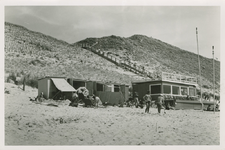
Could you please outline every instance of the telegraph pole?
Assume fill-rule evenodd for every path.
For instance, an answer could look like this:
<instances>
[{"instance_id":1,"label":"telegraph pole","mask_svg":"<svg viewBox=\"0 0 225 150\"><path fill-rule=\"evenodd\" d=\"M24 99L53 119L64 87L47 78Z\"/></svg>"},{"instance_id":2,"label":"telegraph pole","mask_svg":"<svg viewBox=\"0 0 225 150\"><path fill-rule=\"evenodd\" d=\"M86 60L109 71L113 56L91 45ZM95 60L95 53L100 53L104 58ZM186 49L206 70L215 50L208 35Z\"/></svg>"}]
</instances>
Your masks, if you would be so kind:
<instances>
[{"instance_id":1,"label":"telegraph pole","mask_svg":"<svg viewBox=\"0 0 225 150\"><path fill-rule=\"evenodd\" d=\"M201 78L201 68L199 55L199 51L198 38L198 31L196 27L196 33L197 47L198 58L199 72L199 77L200 91L200 101L202 105L202 110L203 112L203 108L202 97L202 91Z\"/></svg>"}]
</instances>

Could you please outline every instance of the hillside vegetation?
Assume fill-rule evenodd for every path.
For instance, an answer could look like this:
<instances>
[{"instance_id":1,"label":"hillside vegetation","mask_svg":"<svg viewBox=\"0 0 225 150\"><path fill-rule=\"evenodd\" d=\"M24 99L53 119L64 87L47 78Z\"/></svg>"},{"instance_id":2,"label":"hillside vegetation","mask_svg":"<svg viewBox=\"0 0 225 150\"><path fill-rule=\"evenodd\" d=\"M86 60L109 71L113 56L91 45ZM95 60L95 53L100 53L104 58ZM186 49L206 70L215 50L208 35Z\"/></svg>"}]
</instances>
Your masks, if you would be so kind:
<instances>
[{"instance_id":1,"label":"hillside vegetation","mask_svg":"<svg viewBox=\"0 0 225 150\"><path fill-rule=\"evenodd\" d=\"M128 60L136 63L139 65L145 66L146 69L152 72L156 71L161 72L161 71L175 73L197 77L199 73L198 62L198 55L181 49L156 39L142 35L134 35L128 38L124 38L112 35L107 37L97 38L88 38L73 44L75 46L83 43L87 43L95 49L99 49L103 51L112 53L113 55L117 56L121 59ZM202 83L203 87L208 88L212 88L213 84L213 60L202 56L200 56L201 67L202 75ZM216 85L219 90L220 78L220 62L215 60L215 71Z\"/></svg>"},{"instance_id":2,"label":"hillside vegetation","mask_svg":"<svg viewBox=\"0 0 225 150\"><path fill-rule=\"evenodd\" d=\"M106 52L110 52L111 54L124 60L128 60L137 64L145 66L145 69L151 72L161 72L161 71L181 74L193 76L198 76L198 66L197 55L153 38L141 35L136 35L126 38L115 36L113 35L108 37L96 38L88 38L73 44L70 44L66 42L38 32L31 31L21 26L5 22L5 75L6 77L10 75L17 78L21 78L26 75L30 80L37 81L37 79L48 75L51 76L60 76L91 80L96 80L104 82L111 82L125 84L130 84L131 81L144 79L144 77L135 74L121 68L109 61L90 51L81 48L80 43L87 43L93 46L94 49L99 49ZM210 59L200 56L202 66L203 86L206 88L212 88L212 82L213 78L212 69L212 59ZM219 90L220 74L220 62L215 60L216 76L216 82L217 90Z\"/></svg>"},{"instance_id":3,"label":"hillside vegetation","mask_svg":"<svg viewBox=\"0 0 225 150\"><path fill-rule=\"evenodd\" d=\"M129 72L124 71L123 69L119 68L114 64L108 61L93 53L79 47L75 47L65 42L43 34L41 33L31 31L21 26L20 26L5 22L5 71L6 77L13 74L13 76L18 77L23 77L24 75L28 75L30 79L38 80L37 79L48 75L51 76L58 76L71 77L79 79L95 80L105 82L114 82L123 84L127 84L133 80L142 79L138 76Z\"/></svg>"}]
</instances>

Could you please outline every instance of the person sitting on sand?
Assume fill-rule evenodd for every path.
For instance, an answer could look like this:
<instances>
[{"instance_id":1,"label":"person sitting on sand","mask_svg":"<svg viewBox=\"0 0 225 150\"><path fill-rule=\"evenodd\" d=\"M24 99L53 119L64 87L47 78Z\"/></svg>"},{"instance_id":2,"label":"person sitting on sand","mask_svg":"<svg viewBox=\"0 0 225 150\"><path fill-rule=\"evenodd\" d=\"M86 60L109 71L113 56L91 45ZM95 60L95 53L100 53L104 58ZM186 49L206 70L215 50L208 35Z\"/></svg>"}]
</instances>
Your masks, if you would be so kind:
<instances>
[{"instance_id":1,"label":"person sitting on sand","mask_svg":"<svg viewBox=\"0 0 225 150\"><path fill-rule=\"evenodd\" d=\"M98 109L98 105L100 101L100 99L97 95L96 97L93 93L93 98L95 102L95 107L97 107Z\"/></svg>"},{"instance_id":2,"label":"person sitting on sand","mask_svg":"<svg viewBox=\"0 0 225 150\"><path fill-rule=\"evenodd\" d=\"M163 94L160 94L160 95L155 102L155 104L156 104L158 109L158 113L161 114L161 110L163 107L164 111L165 114L165 108L161 105L164 103L164 99Z\"/></svg>"},{"instance_id":3,"label":"person sitting on sand","mask_svg":"<svg viewBox=\"0 0 225 150\"><path fill-rule=\"evenodd\" d=\"M34 99L38 102L43 102L44 100L44 93L42 91L41 94Z\"/></svg>"},{"instance_id":4,"label":"person sitting on sand","mask_svg":"<svg viewBox=\"0 0 225 150\"><path fill-rule=\"evenodd\" d=\"M76 92L73 92L72 95L71 103L68 105L73 107L75 107L73 106L78 107L78 96Z\"/></svg>"},{"instance_id":5,"label":"person sitting on sand","mask_svg":"<svg viewBox=\"0 0 225 150\"><path fill-rule=\"evenodd\" d=\"M147 92L144 96L143 98L145 103L146 103L146 106L145 113L149 113L149 109L151 104L152 97L151 99L150 91L147 91Z\"/></svg>"}]
</instances>

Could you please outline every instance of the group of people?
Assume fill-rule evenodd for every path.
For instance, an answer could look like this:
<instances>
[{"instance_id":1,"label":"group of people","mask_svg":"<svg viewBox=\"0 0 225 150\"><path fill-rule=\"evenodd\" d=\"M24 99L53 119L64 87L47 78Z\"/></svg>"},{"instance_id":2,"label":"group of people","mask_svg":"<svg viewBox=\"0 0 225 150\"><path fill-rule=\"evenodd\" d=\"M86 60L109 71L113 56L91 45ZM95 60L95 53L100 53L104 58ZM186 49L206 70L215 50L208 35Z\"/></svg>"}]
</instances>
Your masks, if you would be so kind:
<instances>
[{"instance_id":1,"label":"group of people","mask_svg":"<svg viewBox=\"0 0 225 150\"><path fill-rule=\"evenodd\" d=\"M146 91L148 92L144 95L143 100L144 100L146 105L145 112L145 113L149 113L150 109L150 107L152 104L152 99L150 93L150 91ZM155 104L156 104L158 109L158 113L161 114L161 109L164 109L164 114L165 112L165 108L163 107L164 99L163 95L161 93L160 96L155 100Z\"/></svg>"},{"instance_id":2,"label":"group of people","mask_svg":"<svg viewBox=\"0 0 225 150\"><path fill-rule=\"evenodd\" d=\"M93 94L93 96L88 96L90 95L84 96L81 92L78 96L77 92L73 92L71 101L70 106L74 107L78 107L78 102L79 104L80 100L84 103L86 107L89 106L93 106L98 107L99 101L100 103L100 98L96 96Z\"/></svg>"},{"instance_id":3,"label":"group of people","mask_svg":"<svg viewBox=\"0 0 225 150\"><path fill-rule=\"evenodd\" d=\"M143 108L145 104L146 105L145 112L145 113L149 113L150 112L150 108L153 104L152 98L150 92L151 91L147 91L145 95L144 94L143 99L139 99L139 96L137 92L134 92L133 96L129 95L131 96L127 102L127 106L129 107L132 106L132 102L133 104L137 109L138 107ZM165 112L165 107L162 106L166 104L164 101L164 97L161 93L155 101L155 105L157 105L159 115L160 113L161 115L161 109L164 109L164 114Z\"/></svg>"}]
</instances>

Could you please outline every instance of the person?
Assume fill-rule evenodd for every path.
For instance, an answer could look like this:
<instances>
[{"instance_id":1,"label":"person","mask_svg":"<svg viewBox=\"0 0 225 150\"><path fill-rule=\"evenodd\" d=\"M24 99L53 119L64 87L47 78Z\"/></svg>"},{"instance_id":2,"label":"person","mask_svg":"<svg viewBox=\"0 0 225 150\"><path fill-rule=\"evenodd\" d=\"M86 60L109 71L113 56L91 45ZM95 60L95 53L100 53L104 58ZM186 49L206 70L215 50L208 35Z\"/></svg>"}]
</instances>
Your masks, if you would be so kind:
<instances>
[{"instance_id":1,"label":"person","mask_svg":"<svg viewBox=\"0 0 225 150\"><path fill-rule=\"evenodd\" d=\"M145 103L146 103L146 106L145 113L149 113L149 109L151 104L152 97L151 99L150 91L147 91L147 92L144 96L143 98Z\"/></svg>"},{"instance_id":2,"label":"person","mask_svg":"<svg viewBox=\"0 0 225 150\"><path fill-rule=\"evenodd\" d=\"M73 92L72 95L71 103L68 105L73 107L75 107L73 106L78 107L78 96L76 92Z\"/></svg>"},{"instance_id":3,"label":"person","mask_svg":"<svg viewBox=\"0 0 225 150\"><path fill-rule=\"evenodd\" d=\"M216 111L220 111L220 99L216 105Z\"/></svg>"},{"instance_id":4,"label":"person","mask_svg":"<svg viewBox=\"0 0 225 150\"><path fill-rule=\"evenodd\" d=\"M190 98L188 94L186 98L188 100L190 100Z\"/></svg>"},{"instance_id":5,"label":"person","mask_svg":"<svg viewBox=\"0 0 225 150\"><path fill-rule=\"evenodd\" d=\"M78 97L77 92L73 92L72 97L72 99L73 101L77 99Z\"/></svg>"},{"instance_id":6,"label":"person","mask_svg":"<svg viewBox=\"0 0 225 150\"><path fill-rule=\"evenodd\" d=\"M43 102L44 100L44 93L42 91L41 93L38 97L37 95L36 101L39 102Z\"/></svg>"},{"instance_id":7,"label":"person","mask_svg":"<svg viewBox=\"0 0 225 150\"><path fill-rule=\"evenodd\" d=\"M207 109L205 110L210 111L211 109L211 105L208 105Z\"/></svg>"},{"instance_id":8,"label":"person","mask_svg":"<svg viewBox=\"0 0 225 150\"><path fill-rule=\"evenodd\" d=\"M160 95L155 102L157 106L158 110L158 113L161 114L161 110L163 107L164 110L164 114L165 112L166 114L165 109L162 105L164 103L164 99L163 94L160 94Z\"/></svg>"},{"instance_id":9,"label":"person","mask_svg":"<svg viewBox=\"0 0 225 150\"><path fill-rule=\"evenodd\" d=\"M136 108L138 108L139 105L138 94L137 92L134 92L134 99Z\"/></svg>"},{"instance_id":10,"label":"person","mask_svg":"<svg viewBox=\"0 0 225 150\"><path fill-rule=\"evenodd\" d=\"M100 98L96 96L93 94L93 98L95 102L94 106L98 108L98 105L100 101Z\"/></svg>"}]
</instances>

